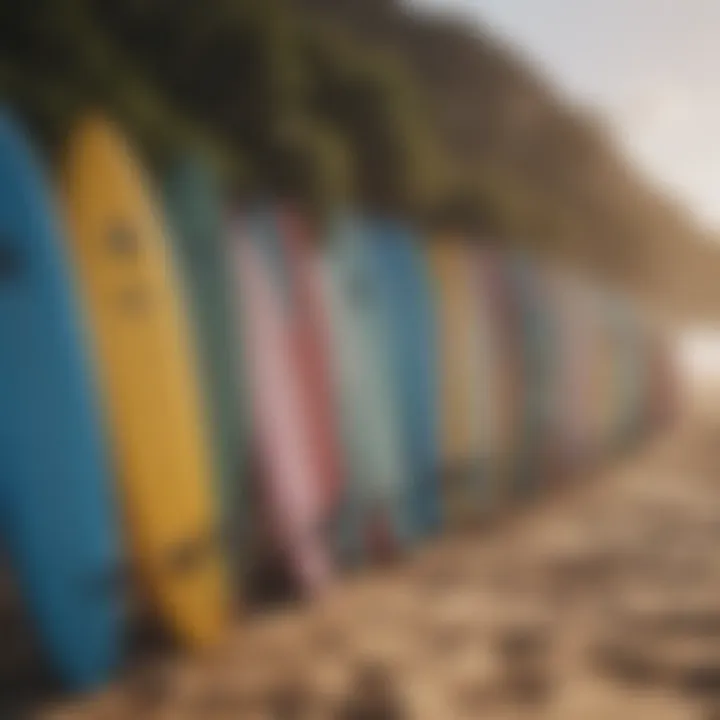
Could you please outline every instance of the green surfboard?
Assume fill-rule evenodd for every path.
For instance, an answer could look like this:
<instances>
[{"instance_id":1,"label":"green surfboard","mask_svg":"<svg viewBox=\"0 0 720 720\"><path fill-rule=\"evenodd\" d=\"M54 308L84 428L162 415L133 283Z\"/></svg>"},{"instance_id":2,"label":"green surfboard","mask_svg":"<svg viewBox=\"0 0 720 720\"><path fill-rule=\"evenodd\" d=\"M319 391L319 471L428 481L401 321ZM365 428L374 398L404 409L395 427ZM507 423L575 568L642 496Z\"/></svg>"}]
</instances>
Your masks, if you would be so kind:
<instances>
[{"instance_id":1,"label":"green surfboard","mask_svg":"<svg viewBox=\"0 0 720 720\"><path fill-rule=\"evenodd\" d=\"M206 416L211 436L217 480L216 496L224 526L226 543L234 562L238 560L244 546L247 527L246 457L247 419L245 392L242 381L240 343L233 305L225 236L227 230L218 183L210 169L194 157L183 157L170 169L165 182L165 206L190 310L206 403Z\"/></svg>"}]
</instances>

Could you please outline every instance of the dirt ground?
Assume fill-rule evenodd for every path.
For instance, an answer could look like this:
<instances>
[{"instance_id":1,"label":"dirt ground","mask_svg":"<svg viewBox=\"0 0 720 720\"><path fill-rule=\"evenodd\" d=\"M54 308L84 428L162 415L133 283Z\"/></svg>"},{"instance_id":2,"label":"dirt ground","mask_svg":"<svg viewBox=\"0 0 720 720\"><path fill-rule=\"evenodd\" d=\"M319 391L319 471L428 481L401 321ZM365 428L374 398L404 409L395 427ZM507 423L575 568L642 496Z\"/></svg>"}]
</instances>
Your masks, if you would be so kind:
<instances>
[{"instance_id":1,"label":"dirt ground","mask_svg":"<svg viewBox=\"0 0 720 720\"><path fill-rule=\"evenodd\" d=\"M720 414L711 411L719 392L703 392L673 431L576 488L482 533L439 541L393 567L344 580L318 603L241 621L218 652L206 658L168 657L135 667L117 685L95 697L51 704L36 713L47 720L148 718L266 720L394 720L399 718L437 720L540 718L583 720L668 720L675 718L720 719L720 424Z\"/></svg>"}]
</instances>

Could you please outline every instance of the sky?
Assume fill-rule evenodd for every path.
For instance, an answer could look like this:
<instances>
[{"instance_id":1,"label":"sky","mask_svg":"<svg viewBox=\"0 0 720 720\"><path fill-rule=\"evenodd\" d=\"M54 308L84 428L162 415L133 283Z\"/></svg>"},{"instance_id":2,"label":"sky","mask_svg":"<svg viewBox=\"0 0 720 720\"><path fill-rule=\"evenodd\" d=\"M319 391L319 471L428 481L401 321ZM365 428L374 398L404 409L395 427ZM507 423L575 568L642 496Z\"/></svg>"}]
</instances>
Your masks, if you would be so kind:
<instances>
[{"instance_id":1,"label":"sky","mask_svg":"<svg viewBox=\"0 0 720 720\"><path fill-rule=\"evenodd\" d=\"M720 230L720 0L409 0L409 4L462 15L469 22L482 22L521 48L525 56L534 61L560 90L581 103L592 106L605 117L621 143L643 171L677 195L707 227Z\"/></svg>"}]
</instances>

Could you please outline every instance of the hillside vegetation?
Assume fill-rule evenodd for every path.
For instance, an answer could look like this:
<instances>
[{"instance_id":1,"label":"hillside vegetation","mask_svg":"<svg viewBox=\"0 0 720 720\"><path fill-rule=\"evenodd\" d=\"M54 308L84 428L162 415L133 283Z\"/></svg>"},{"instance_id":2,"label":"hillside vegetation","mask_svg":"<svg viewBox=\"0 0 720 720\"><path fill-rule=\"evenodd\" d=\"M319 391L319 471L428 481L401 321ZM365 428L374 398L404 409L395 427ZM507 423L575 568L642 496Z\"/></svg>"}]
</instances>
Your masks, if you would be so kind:
<instances>
[{"instance_id":1,"label":"hillside vegetation","mask_svg":"<svg viewBox=\"0 0 720 720\"><path fill-rule=\"evenodd\" d=\"M601 125L587 112L567 106L522 60L478 28L412 12L395 0L31 0L0 5L0 93L28 118L53 155L59 148L69 123L84 107L106 106L128 127L153 163L160 167L181 147L191 146L213 159L239 194L294 196L320 209L350 201L374 212L401 213L423 223L459 222L507 243L517 242L574 261L666 299L670 305L692 313L720 310L720 293L713 288L720 271L718 252L704 240L683 210L658 192L628 166Z\"/></svg>"}]
</instances>

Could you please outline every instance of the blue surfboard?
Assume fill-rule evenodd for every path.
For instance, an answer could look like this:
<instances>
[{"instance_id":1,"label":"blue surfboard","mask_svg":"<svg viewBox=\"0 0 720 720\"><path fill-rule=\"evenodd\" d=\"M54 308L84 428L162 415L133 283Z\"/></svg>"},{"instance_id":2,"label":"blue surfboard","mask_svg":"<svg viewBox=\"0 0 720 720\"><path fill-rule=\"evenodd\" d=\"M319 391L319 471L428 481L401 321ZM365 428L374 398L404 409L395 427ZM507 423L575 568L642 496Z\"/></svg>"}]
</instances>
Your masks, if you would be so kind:
<instances>
[{"instance_id":1,"label":"blue surfboard","mask_svg":"<svg viewBox=\"0 0 720 720\"><path fill-rule=\"evenodd\" d=\"M41 647L55 673L72 689L85 689L105 681L118 663L121 647L122 597L118 583L119 551L118 530L94 384L62 242L61 232L44 174L21 128L4 112L0 116L0 398L0 505L8 557Z\"/></svg>"},{"instance_id":2,"label":"blue surfboard","mask_svg":"<svg viewBox=\"0 0 720 720\"><path fill-rule=\"evenodd\" d=\"M417 240L411 231L400 223L389 221L377 221L368 225L369 258L384 316L392 376L392 381L409 478L406 501L413 535L420 538L439 531L442 514L439 481L439 441L437 423L437 402L434 312L431 297L429 272Z\"/></svg>"}]
</instances>

